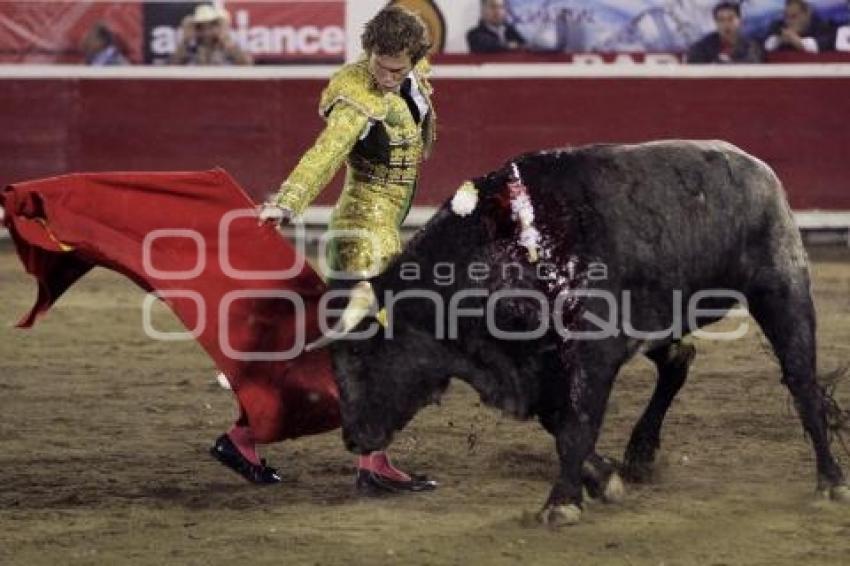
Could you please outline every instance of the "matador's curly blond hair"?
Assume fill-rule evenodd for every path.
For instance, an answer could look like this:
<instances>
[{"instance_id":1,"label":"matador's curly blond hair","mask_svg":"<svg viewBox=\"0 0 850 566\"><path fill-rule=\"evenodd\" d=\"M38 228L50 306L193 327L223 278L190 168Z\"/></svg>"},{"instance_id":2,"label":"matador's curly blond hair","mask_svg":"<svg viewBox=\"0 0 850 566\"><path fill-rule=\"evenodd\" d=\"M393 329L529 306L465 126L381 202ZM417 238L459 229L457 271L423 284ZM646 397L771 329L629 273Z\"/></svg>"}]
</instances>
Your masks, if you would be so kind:
<instances>
[{"instance_id":1,"label":"matador's curly blond hair","mask_svg":"<svg viewBox=\"0 0 850 566\"><path fill-rule=\"evenodd\" d=\"M410 56L411 61L415 64L425 56L430 47L429 39L426 27L420 17L406 8L399 6L390 6L383 9L367 23L361 38L363 49L368 53L393 56L405 52Z\"/></svg>"}]
</instances>

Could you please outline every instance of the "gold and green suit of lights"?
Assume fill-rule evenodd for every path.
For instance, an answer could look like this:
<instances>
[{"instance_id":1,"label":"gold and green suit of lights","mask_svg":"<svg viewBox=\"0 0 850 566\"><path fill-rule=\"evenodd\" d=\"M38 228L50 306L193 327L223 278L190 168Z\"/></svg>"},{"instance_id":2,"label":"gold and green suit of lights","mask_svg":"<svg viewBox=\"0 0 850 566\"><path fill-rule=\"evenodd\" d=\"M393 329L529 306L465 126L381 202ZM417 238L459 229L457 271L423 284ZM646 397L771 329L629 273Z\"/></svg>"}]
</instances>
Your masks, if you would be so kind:
<instances>
[{"instance_id":1,"label":"gold and green suit of lights","mask_svg":"<svg viewBox=\"0 0 850 566\"><path fill-rule=\"evenodd\" d=\"M382 271L393 257L401 251L400 227L409 210L417 184L419 165L427 155L435 138L435 116L431 100L432 89L427 79L428 63L424 59L414 67L413 76L430 109L417 124L404 98L398 93L381 91L374 82L365 59L345 66L333 76L321 96L319 111L326 121L326 127L283 184L276 198L276 203L300 215L330 181L343 162L347 164L344 188L331 216L328 262L332 269L366 276Z\"/></svg>"}]
</instances>

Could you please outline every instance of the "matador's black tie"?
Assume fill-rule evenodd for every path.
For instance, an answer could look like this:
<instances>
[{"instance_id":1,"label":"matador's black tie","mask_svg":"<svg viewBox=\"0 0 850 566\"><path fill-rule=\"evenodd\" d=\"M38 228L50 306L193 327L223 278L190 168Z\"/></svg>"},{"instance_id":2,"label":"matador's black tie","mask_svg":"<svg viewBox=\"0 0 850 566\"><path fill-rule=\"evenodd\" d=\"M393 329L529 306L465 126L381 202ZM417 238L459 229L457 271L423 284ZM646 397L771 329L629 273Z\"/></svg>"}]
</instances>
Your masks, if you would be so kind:
<instances>
[{"instance_id":1,"label":"matador's black tie","mask_svg":"<svg viewBox=\"0 0 850 566\"><path fill-rule=\"evenodd\" d=\"M405 101L415 122L418 124L422 118L418 107L411 93L412 85L412 80L408 77L403 82L400 89L400 94Z\"/></svg>"}]
</instances>

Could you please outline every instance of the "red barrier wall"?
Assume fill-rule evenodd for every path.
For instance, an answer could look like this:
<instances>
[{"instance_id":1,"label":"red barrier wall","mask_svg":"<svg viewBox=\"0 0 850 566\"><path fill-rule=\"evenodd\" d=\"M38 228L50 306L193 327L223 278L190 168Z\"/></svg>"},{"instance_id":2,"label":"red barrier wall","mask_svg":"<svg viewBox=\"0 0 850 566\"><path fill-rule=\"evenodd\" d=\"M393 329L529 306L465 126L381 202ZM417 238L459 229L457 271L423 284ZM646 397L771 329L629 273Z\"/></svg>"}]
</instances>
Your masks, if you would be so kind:
<instances>
[{"instance_id":1,"label":"red barrier wall","mask_svg":"<svg viewBox=\"0 0 850 566\"><path fill-rule=\"evenodd\" d=\"M662 138L723 138L768 161L782 177L796 209L850 209L850 77L828 78L657 78L594 78L436 79L439 137L434 156L425 165L417 204L436 204L446 199L465 178L490 171L517 153L540 148L598 142L633 142ZM0 78L0 184L72 171L134 170L189 170L223 166L256 196L275 188L322 127L315 106L325 79L182 80L170 79L30 79ZM336 188L320 196L319 203L333 203Z\"/></svg>"}]
</instances>

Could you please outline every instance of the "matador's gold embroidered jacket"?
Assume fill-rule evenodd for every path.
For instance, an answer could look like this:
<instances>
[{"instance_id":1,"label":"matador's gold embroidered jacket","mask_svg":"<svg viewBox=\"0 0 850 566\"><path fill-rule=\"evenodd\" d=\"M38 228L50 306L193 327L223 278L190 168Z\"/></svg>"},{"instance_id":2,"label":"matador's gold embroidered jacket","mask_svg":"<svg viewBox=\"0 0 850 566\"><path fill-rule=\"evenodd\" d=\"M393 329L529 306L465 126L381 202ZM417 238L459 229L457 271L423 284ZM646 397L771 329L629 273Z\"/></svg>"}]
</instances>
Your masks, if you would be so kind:
<instances>
[{"instance_id":1,"label":"matador's gold embroidered jacket","mask_svg":"<svg viewBox=\"0 0 850 566\"><path fill-rule=\"evenodd\" d=\"M278 204L300 215L329 182L345 160L347 167L344 189L333 211L329 228L335 232L329 248L329 262L332 269L364 274L380 272L389 260L401 250L399 228L409 209L416 187L420 162L426 157L435 138L435 116L431 100L432 88L427 79L429 65L424 59L413 69L413 76L429 108L418 125L401 94L381 91L372 80L367 61L363 60L345 66L332 77L321 97L319 111L326 120L326 127L283 184L276 198Z\"/></svg>"}]
</instances>

